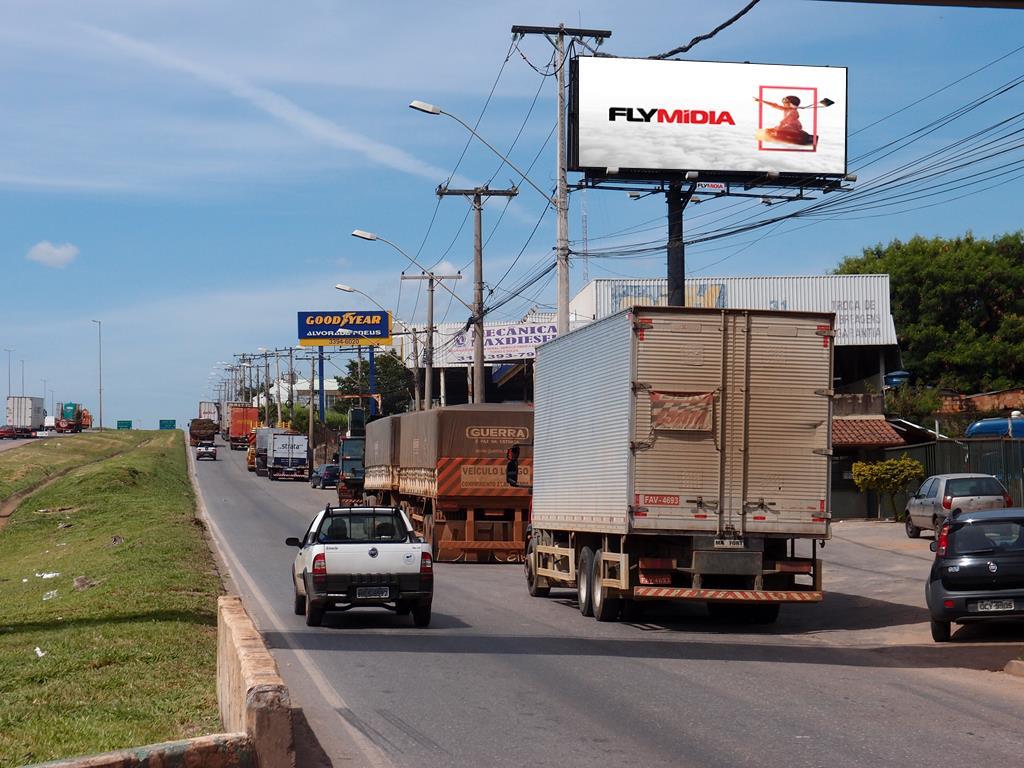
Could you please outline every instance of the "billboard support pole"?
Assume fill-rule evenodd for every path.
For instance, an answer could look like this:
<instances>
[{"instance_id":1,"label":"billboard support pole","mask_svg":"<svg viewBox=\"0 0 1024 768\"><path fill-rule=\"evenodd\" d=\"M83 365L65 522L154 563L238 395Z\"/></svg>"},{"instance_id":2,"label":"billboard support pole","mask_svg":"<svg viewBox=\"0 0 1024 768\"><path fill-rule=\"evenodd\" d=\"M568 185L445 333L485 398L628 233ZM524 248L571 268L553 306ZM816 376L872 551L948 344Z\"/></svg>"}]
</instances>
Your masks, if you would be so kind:
<instances>
[{"instance_id":1,"label":"billboard support pole","mask_svg":"<svg viewBox=\"0 0 1024 768\"><path fill-rule=\"evenodd\" d=\"M318 362L319 384L319 419L321 423L325 423L325 412L326 408L325 395L324 372L324 345L318 346Z\"/></svg>"},{"instance_id":2,"label":"billboard support pole","mask_svg":"<svg viewBox=\"0 0 1024 768\"><path fill-rule=\"evenodd\" d=\"M696 183L691 184L684 193L681 182L674 181L670 183L665 192L668 209L667 272L668 290L668 306L685 306L685 248L683 238L684 210L696 188Z\"/></svg>"}]
</instances>

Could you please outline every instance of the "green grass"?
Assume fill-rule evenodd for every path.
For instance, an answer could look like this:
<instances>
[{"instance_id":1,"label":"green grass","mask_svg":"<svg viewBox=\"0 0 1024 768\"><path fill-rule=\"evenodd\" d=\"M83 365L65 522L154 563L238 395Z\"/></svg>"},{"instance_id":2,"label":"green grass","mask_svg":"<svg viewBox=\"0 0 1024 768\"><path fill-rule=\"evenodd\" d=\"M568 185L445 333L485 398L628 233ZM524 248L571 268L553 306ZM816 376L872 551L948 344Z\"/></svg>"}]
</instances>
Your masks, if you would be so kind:
<instances>
[{"instance_id":1,"label":"green grass","mask_svg":"<svg viewBox=\"0 0 1024 768\"><path fill-rule=\"evenodd\" d=\"M216 600L221 584L194 514L195 500L186 469L186 451L180 431L138 433L123 439L122 448L141 439L148 442L120 456L77 469L25 500L0 534L0 728L0 766L12 766L220 731L215 691L216 651ZM98 584L81 592L72 587L76 576L86 576ZM42 579L35 573L60 572L58 578ZM57 596L44 600L45 594L55 589Z\"/></svg>"},{"instance_id":2,"label":"green grass","mask_svg":"<svg viewBox=\"0 0 1024 768\"><path fill-rule=\"evenodd\" d=\"M15 493L34 486L54 475L68 469L86 464L136 446L149 437L149 432L124 430L62 435L39 439L15 449L0 453L0 502Z\"/></svg>"}]
</instances>

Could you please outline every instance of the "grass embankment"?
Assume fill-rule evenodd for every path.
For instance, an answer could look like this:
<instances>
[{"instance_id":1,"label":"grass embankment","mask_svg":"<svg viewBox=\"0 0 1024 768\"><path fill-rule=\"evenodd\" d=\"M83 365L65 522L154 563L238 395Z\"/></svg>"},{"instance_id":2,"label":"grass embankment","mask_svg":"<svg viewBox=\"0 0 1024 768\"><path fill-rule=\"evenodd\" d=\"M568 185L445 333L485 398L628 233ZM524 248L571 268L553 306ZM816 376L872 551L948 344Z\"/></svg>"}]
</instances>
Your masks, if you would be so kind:
<instances>
[{"instance_id":1,"label":"grass embankment","mask_svg":"<svg viewBox=\"0 0 1024 768\"><path fill-rule=\"evenodd\" d=\"M150 433L124 430L93 433L58 435L36 440L12 450L0 453L0 503L13 494L34 486L63 471L95 461L134 447L147 439Z\"/></svg>"},{"instance_id":2,"label":"grass embankment","mask_svg":"<svg viewBox=\"0 0 1024 768\"><path fill-rule=\"evenodd\" d=\"M195 502L188 475L181 431L134 433L125 445L148 441L122 455L76 469L25 500L0 534L0 733L0 767L181 738L220 730L215 691L216 645L216 599L220 587L214 564L194 515ZM84 435L73 440L107 440L107 435Z\"/></svg>"}]
</instances>

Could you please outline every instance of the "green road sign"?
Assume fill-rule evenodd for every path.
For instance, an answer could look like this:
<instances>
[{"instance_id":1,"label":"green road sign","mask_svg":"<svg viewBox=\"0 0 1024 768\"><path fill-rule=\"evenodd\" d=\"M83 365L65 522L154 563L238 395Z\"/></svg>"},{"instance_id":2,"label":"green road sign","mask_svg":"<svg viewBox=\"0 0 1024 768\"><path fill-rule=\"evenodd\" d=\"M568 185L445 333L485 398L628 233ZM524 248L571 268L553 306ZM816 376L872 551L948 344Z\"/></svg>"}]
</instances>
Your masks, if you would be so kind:
<instances>
[{"instance_id":1,"label":"green road sign","mask_svg":"<svg viewBox=\"0 0 1024 768\"><path fill-rule=\"evenodd\" d=\"M132 430L132 420L117 420L117 430Z\"/></svg>"},{"instance_id":2,"label":"green road sign","mask_svg":"<svg viewBox=\"0 0 1024 768\"><path fill-rule=\"evenodd\" d=\"M176 420L172 419L160 419L159 422L159 430L172 430L176 429Z\"/></svg>"}]
</instances>

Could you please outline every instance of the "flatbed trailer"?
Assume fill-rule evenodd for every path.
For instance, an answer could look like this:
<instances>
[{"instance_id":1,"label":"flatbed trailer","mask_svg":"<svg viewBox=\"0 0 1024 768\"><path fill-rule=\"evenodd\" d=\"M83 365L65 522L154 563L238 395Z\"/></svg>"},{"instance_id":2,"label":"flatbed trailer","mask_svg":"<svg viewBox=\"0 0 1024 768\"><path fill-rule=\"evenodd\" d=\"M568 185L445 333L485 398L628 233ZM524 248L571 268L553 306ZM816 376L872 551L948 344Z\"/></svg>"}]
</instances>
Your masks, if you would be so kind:
<instances>
[{"instance_id":1,"label":"flatbed trailer","mask_svg":"<svg viewBox=\"0 0 1024 768\"><path fill-rule=\"evenodd\" d=\"M577 587L581 612L605 622L636 615L647 600L704 601L713 615L756 622L774 622L782 603L816 603L824 598L818 544L831 537L829 512L833 314L821 313L634 307L538 347L535 372L535 422L532 527L524 550L528 589L533 596L546 596L552 586Z\"/></svg>"},{"instance_id":2,"label":"flatbed trailer","mask_svg":"<svg viewBox=\"0 0 1024 768\"><path fill-rule=\"evenodd\" d=\"M369 502L396 505L406 510L420 535L430 542L435 560L473 562L520 562L529 518L529 491L525 488L511 488L505 481L506 452L512 445L532 442L533 407L523 404L482 404L445 407L382 418L367 425L364 494ZM528 485L532 454L527 448L519 469L523 485Z\"/></svg>"}]
</instances>

